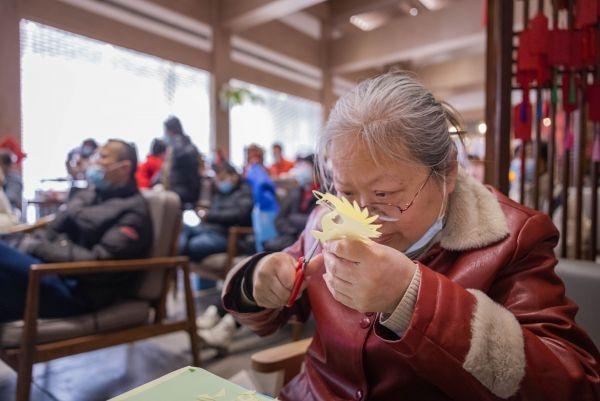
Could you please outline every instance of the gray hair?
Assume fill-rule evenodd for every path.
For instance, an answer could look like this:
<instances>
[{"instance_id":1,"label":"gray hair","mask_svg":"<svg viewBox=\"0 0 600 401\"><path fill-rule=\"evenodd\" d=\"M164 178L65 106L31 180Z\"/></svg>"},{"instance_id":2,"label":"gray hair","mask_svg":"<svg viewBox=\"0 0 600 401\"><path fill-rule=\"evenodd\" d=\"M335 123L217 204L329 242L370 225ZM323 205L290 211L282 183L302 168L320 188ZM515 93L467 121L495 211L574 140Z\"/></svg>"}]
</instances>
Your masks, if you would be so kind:
<instances>
[{"instance_id":1,"label":"gray hair","mask_svg":"<svg viewBox=\"0 0 600 401\"><path fill-rule=\"evenodd\" d=\"M413 161L428 167L438 176L444 176L457 160L456 146L448 129L453 126L458 134L462 133L459 114L449 105L435 100L434 96L411 74L403 71L394 71L363 81L336 102L317 144L317 166L322 183L327 190L331 190L331 181L326 166L330 146L333 141L342 138L347 143L360 143L366 147L374 161L406 161L406 154Z\"/></svg>"}]
</instances>

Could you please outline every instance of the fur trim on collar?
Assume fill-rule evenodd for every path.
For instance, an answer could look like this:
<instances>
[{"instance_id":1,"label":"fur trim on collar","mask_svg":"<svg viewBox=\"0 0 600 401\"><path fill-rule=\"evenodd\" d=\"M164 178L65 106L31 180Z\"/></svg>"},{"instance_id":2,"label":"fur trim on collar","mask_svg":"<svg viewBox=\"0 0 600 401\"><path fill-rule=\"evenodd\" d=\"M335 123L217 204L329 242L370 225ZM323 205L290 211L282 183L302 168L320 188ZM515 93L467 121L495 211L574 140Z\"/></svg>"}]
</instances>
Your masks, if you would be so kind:
<instances>
[{"instance_id":1,"label":"fur trim on collar","mask_svg":"<svg viewBox=\"0 0 600 401\"><path fill-rule=\"evenodd\" d=\"M507 237L509 232L505 216L496 197L490 190L470 176L464 170L459 169L455 190L450 196L446 224L440 235L440 244L442 248L454 251L462 251L480 248L490 245Z\"/></svg>"}]
</instances>

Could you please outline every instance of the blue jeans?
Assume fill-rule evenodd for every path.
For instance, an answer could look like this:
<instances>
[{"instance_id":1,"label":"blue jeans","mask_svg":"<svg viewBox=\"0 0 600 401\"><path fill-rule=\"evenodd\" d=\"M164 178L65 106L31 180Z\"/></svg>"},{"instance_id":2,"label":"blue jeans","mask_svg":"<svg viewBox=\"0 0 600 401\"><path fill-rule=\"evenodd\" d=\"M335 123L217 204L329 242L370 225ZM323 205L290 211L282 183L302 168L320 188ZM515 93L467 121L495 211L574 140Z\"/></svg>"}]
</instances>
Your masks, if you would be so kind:
<instances>
[{"instance_id":1,"label":"blue jeans","mask_svg":"<svg viewBox=\"0 0 600 401\"><path fill-rule=\"evenodd\" d=\"M200 225L195 227L184 226L180 239L180 252L185 255L189 256L190 260L198 263L208 256L218 253L225 252L227 249L228 240L225 235L210 229L206 229Z\"/></svg>"},{"instance_id":2,"label":"blue jeans","mask_svg":"<svg viewBox=\"0 0 600 401\"><path fill-rule=\"evenodd\" d=\"M17 250L0 240L0 323L23 319L28 282L29 269L32 264L42 263L40 260ZM71 286L67 284L57 275L42 276L40 283L39 317L48 318L58 318L80 314L88 311L82 303L73 297Z\"/></svg>"}]
</instances>

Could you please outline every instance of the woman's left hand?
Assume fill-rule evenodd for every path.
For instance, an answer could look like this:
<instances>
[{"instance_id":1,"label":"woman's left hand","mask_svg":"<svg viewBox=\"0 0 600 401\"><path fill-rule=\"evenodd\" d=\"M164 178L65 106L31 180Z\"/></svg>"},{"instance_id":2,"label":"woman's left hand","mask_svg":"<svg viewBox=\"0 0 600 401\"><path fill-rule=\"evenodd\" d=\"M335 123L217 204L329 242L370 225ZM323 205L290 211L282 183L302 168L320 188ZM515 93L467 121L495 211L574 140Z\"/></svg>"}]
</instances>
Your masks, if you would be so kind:
<instances>
[{"instance_id":1,"label":"woman's left hand","mask_svg":"<svg viewBox=\"0 0 600 401\"><path fill-rule=\"evenodd\" d=\"M324 246L323 253L326 272L323 277L328 288L334 298L346 306L362 313L371 312L392 313L404 295L417 268L416 264L401 252L390 247L373 242L368 244L358 240L342 239L328 242Z\"/></svg>"}]
</instances>

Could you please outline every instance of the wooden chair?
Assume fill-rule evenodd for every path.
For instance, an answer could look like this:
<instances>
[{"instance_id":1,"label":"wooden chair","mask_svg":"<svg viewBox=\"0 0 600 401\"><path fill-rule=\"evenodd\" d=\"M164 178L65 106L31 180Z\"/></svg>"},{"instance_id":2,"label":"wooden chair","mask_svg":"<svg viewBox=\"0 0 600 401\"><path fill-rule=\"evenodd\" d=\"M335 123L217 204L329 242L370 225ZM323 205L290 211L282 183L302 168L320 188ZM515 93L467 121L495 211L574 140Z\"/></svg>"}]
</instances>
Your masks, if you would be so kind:
<instances>
[{"instance_id":1,"label":"wooden chair","mask_svg":"<svg viewBox=\"0 0 600 401\"><path fill-rule=\"evenodd\" d=\"M233 226L229 228L228 237L228 244L226 252L214 254L207 257L200 263L190 262L192 272L197 273L200 277L212 280L224 280L227 274L232 267L244 257L238 254L238 241L242 236L252 234L253 232L252 227Z\"/></svg>"},{"instance_id":2,"label":"wooden chair","mask_svg":"<svg viewBox=\"0 0 600 401\"><path fill-rule=\"evenodd\" d=\"M313 338L309 338L270 348L256 353L251 356L252 369L258 372L265 373L273 373L283 371L283 386L300 373L306 352ZM275 391L279 394L280 387Z\"/></svg>"},{"instance_id":3,"label":"wooden chair","mask_svg":"<svg viewBox=\"0 0 600 401\"><path fill-rule=\"evenodd\" d=\"M40 264L31 266L24 317L23 321L0 324L0 358L18 372L17 387L17 401L29 400L33 364L72 355L179 331L185 331L189 334L194 365L199 366L199 350L196 329L194 304L189 275L189 263L186 257L176 256L181 217L179 197L171 192L157 192L150 191L143 193L149 206L154 227L154 241L151 258L132 260ZM145 272L134 298L117 303L94 313L61 319L38 319L39 285L42 277L49 274L74 275L135 271ZM186 318L176 321L166 321L166 301L169 278L178 269L183 272L186 307Z\"/></svg>"}]
</instances>

